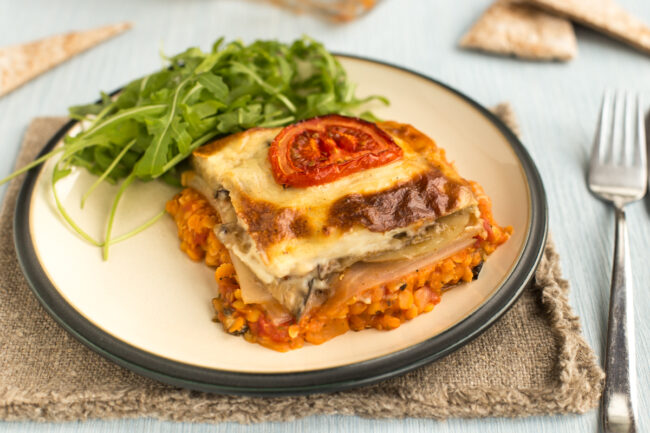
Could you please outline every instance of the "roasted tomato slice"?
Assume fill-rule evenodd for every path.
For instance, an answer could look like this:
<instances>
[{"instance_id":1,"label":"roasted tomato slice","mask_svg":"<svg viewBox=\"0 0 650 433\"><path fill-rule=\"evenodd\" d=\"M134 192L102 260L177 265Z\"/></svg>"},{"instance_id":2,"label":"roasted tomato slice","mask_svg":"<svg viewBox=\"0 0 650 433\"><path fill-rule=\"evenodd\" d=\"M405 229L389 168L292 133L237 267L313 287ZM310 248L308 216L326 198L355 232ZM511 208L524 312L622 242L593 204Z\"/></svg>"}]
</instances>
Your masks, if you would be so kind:
<instances>
[{"instance_id":1,"label":"roasted tomato slice","mask_svg":"<svg viewBox=\"0 0 650 433\"><path fill-rule=\"evenodd\" d=\"M277 135L269 149L269 158L275 180L282 186L305 187L328 183L350 174L389 163L401 157L403 152L390 136L376 125L360 119L338 115L328 115L302 121L286 127Z\"/></svg>"}]
</instances>

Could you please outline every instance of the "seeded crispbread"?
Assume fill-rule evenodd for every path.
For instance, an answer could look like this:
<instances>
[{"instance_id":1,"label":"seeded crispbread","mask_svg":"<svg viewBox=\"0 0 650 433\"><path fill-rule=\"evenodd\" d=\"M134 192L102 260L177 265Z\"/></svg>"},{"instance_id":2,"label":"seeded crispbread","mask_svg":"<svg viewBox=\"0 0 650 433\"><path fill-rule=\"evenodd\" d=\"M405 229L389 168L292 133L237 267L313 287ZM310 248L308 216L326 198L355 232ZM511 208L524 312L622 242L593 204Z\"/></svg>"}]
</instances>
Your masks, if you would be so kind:
<instances>
[{"instance_id":1,"label":"seeded crispbread","mask_svg":"<svg viewBox=\"0 0 650 433\"><path fill-rule=\"evenodd\" d=\"M33 78L76 55L110 38L123 32L131 27L131 23L120 23L90 30L57 35L24 44L9 46L0 48L0 96L9 93Z\"/></svg>"},{"instance_id":2,"label":"seeded crispbread","mask_svg":"<svg viewBox=\"0 0 650 433\"><path fill-rule=\"evenodd\" d=\"M463 37L460 42L461 47L481 50L499 54L510 55L528 59L541 60L560 60L564 61L572 59L577 54L577 45L574 31L570 22L563 18L557 17L516 0L499 0L490 6L474 25Z\"/></svg>"},{"instance_id":3,"label":"seeded crispbread","mask_svg":"<svg viewBox=\"0 0 650 433\"><path fill-rule=\"evenodd\" d=\"M641 21L627 12L618 4L611 0L524 0L529 4L534 5L555 14L592 28L630 45L646 53L650 53L650 28Z\"/></svg>"}]
</instances>

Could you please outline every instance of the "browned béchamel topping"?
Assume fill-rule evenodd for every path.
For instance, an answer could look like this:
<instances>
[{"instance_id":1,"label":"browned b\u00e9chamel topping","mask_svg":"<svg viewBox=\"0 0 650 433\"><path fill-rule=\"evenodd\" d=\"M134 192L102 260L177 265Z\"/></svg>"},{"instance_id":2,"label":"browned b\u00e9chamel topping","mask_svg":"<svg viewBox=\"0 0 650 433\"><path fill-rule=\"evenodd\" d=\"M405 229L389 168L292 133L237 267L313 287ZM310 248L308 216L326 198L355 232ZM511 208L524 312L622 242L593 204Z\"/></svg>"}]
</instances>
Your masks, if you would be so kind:
<instances>
[{"instance_id":1,"label":"browned b\u00e9chamel topping","mask_svg":"<svg viewBox=\"0 0 650 433\"><path fill-rule=\"evenodd\" d=\"M242 195L240 198L240 216L247 226L247 231L259 247L263 249L280 241L286 239L308 237L313 231L309 224L309 220L303 212L293 208L282 208L270 202L252 199Z\"/></svg>"},{"instance_id":2,"label":"browned b\u00e9chamel topping","mask_svg":"<svg viewBox=\"0 0 650 433\"><path fill-rule=\"evenodd\" d=\"M328 219L328 225L341 228L345 230L356 225L361 225L374 232L384 232L399 228L406 227L419 220L432 220L450 213L458 206L458 200L461 189L465 182L461 183L446 178L439 169L435 168L419 175L412 179L385 190L370 194L350 194L339 199L331 206Z\"/></svg>"}]
</instances>

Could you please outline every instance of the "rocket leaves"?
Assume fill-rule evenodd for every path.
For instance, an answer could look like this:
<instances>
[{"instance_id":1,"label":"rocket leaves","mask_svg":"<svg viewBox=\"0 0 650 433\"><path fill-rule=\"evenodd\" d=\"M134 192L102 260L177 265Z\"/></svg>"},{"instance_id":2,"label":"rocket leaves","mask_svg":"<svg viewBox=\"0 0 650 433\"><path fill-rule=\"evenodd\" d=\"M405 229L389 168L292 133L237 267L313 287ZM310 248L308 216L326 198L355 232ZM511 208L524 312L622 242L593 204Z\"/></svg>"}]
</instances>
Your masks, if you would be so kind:
<instances>
[{"instance_id":1,"label":"rocket leaves","mask_svg":"<svg viewBox=\"0 0 650 433\"><path fill-rule=\"evenodd\" d=\"M282 126L304 119L331 113L352 115L359 106L374 99L387 103L381 96L358 99L342 65L320 44L306 36L289 44L271 40L260 40L247 45L239 41L224 44L221 38L207 53L195 47L167 59L168 65L159 71L133 81L112 98L102 92L100 102L69 108L70 116L81 121L85 128L77 135L64 137L63 151L57 150L45 156L61 154L52 179L52 185L70 173L71 166L83 167L100 178L82 198L82 205L100 181L121 184L108 218L105 238L102 242L91 239L62 209L55 192L55 198L63 216L79 235L96 245L103 247L105 259L112 240L110 236L120 197L132 182L159 179L177 186L181 170L178 166L199 146L219 137L257 126L268 127ZM37 161L2 180L0 184L36 165ZM365 113L361 116L373 121L373 114ZM119 236L119 240L127 239L128 235ZM133 234L144 228L138 227Z\"/></svg>"}]
</instances>

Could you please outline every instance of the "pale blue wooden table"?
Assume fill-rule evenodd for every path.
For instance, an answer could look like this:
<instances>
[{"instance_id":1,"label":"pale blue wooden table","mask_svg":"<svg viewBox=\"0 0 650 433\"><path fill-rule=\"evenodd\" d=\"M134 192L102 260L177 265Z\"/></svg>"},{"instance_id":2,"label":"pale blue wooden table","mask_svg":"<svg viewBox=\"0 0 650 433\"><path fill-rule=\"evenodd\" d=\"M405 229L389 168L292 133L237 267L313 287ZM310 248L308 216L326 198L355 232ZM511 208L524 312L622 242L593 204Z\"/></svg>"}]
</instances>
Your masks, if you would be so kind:
<instances>
[{"instance_id":1,"label":"pale blue wooden table","mask_svg":"<svg viewBox=\"0 0 650 433\"><path fill-rule=\"evenodd\" d=\"M561 253L564 274L572 282L571 303L582 319L585 337L600 357L605 336L613 234L613 211L589 195L583 179L602 92L606 86L650 91L650 57L634 51L590 31L577 28L580 56L566 65L526 62L461 51L455 48L460 37L491 0L466 0L461 7L456 0L383 0L377 8L361 20L345 25L334 25L306 16L299 17L275 8L243 0L123 0L97 1L59 0L0 0L0 47L70 30L88 28L130 19L136 26L129 33L79 56L0 100L0 178L11 170L24 129L33 116L65 114L68 106L96 99L99 89L110 90L159 67L158 48L172 54L195 44L207 49L221 35L251 41L258 38L276 38L287 42L306 33L326 43L329 49L393 62L437 78L489 105L506 100L513 104L520 119L523 140L538 165L545 183L550 205L551 230ZM37 432L85 432L144 431L225 432L334 431L357 432L565 432L597 432L597 410L584 415L551 416L513 419L453 420L442 422L415 419L380 421L340 416L320 416L287 423L270 423L248 426L233 424L214 425L164 422L148 419L50 424L26 422L0 423L0 431ZM635 303L639 397L640 431L650 431L650 362L650 321L646 320L650 304L650 198L629 207L628 213L636 288ZM650 24L650 3L646 0L620 0L646 22Z\"/></svg>"}]
</instances>

